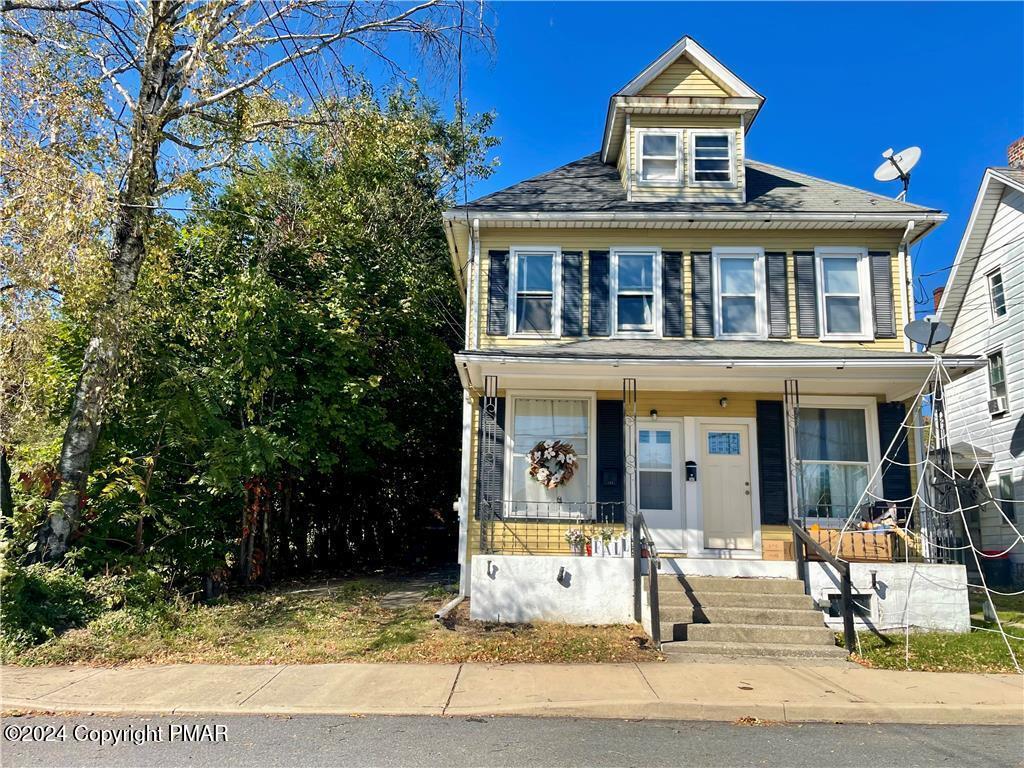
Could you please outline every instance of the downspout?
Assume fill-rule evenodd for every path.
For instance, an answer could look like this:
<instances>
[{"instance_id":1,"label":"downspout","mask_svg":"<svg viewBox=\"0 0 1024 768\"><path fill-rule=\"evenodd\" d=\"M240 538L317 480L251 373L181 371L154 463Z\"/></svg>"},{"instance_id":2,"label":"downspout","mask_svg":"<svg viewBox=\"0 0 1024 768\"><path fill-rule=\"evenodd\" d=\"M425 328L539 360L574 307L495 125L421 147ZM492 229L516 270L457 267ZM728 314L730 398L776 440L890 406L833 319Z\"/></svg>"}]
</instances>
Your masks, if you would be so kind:
<instances>
[{"instance_id":1,"label":"downspout","mask_svg":"<svg viewBox=\"0 0 1024 768\"><path fill-rule=\"evenodd\" d=\"M908 241L915 226L915 220L909 220L907 224L899 245L898 258L899 275L902 284L901 299L903 316L908 324L915 319L915 310L914 303L910 298L913 294L912 266L910 260ZM912 345L910 340L904 332L904 350L908 352L912 351Z\"/></svg>"},{"instance_id":2,"label":"downspout","mask_svg":"<svg viewBox=\"0 0 1024 768\"><path fill-rule=\"evenodd\" d=\"M473 327L472 349L477 351L480 347L480 297L481 279L480 248L479 235L480 227L479 218L474 218L472 224L472 237L471 256L474 266L474 299L471 306L473 315L472 321Z\"/></svg>"},{"instance_id":3,"label":"downspout","mask_svg":"<svg viewBox=\"0 0 1024 768\"><path fill-rule=\"evenodd\" d=\"M441 621L468 596L470 583L470 573L468 551L468 533L470 512L469 508L473 407L469 389L463 389L463 413L462 458L460 496L455 505L459 515L459 528L458 561L460 567L459 588L456 597L447 603L433 615L436 620Z\"/></svg>"}]
</instances>

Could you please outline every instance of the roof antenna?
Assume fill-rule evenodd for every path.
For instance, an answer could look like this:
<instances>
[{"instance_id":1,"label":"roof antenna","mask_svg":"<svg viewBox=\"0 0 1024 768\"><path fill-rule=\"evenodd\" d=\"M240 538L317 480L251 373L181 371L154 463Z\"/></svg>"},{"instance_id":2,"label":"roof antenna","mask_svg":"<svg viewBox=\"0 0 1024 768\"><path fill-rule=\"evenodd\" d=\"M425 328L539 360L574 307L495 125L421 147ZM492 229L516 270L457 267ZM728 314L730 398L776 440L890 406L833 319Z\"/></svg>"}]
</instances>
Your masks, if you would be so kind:
<instances>
[{"instance_id":1,"label":"roof antenna","mask_svg":"<svg viewBox=\"0 0 1024 768\"><path fill-rule=\"evenodd\" d=\"M910 181L910 173L919 161L921 156L921 149L915 145L895 154L890 147L881 154L885 161L874 171L874 178L879 181L891 181L899 178L903 183L903 190L896 199L902 202L906 200Z\"/></svg>"}]
</instances>

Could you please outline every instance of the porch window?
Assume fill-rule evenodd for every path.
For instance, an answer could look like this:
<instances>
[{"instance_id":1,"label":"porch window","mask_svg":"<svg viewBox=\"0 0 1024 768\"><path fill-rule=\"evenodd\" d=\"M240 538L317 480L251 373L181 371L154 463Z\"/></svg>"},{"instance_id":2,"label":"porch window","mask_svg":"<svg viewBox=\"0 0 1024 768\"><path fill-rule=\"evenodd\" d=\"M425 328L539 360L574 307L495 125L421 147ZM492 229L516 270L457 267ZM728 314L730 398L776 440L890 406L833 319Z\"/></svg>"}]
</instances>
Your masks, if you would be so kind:
<instances>
[{"instance_id":1,"label":"porch window","mask_svg":"<svg viewBox=\"0 0 1024 768\"><path fill-rule=\"evenodd\" d=\"M511 494L510 514L519 517L585 519L594 516L588 503L590 487L589 438L591 399L555 399L518 397L513 399L512 438L509 487ZM576 471L569 482L550 490L528 476L530 465L526 456L537 444L547 440L558 440L572 445L577 457Z\"/></svg>"},{"instance_id":2,"label":"porch window","mask_svg":"<svg viewBox=\"0 0 1024 768\"><path fill-rule=\"evenodd\" d=\"M758 250L721 248L714 251L716 270L714 283L718 286L716 308L718 336L740 338L761 338L764 334L764 306L763 253Z\"/></svg>"},{"instance_id":3,"label":"porch window","mask_svg":"<svg viewBox=\"0 0 1024 768\"><path fill-rule=\"evenodd\" d=\"M845 519L854 512L868 483L870 469L867 437L866 412L861 408L830 408L800 407L797 438L804 507L804 514L820 517Z\"/></svg>"},{"instance_id":4,"label":"porch window","mask_svg":"<svg viewBox=\"0 0 1024 768\"><path fill-rule=\"evenodd\" d=\"M638 163L641 183L662 184L678 184L681 180L679 149L679 131L642 131L638 133L639 154Z\"/></svg>"},{"instance_id":5,"label":"porch window","mask_svg":"<svg viewBox=\"0 0 1024 768\"><path fill-rule=\"evenodd\" d=\"M729 186L733 185L732 160L732 136L728 133L696 133L691 133L692 141L691 183L697 185L720 186Z\"/></svg>"},{"instance_id":6,"label":"porch window","mask_svg":"<svg viewBox=\"0 0 1024 768\"><path fill-rule=\"evenodd\" d=\"M871 318L868 290L868 264L865 250L857 248L818 250L818 288L821 299L820 304L822 339L863 339L872 335L867 329Z\"/></svg>"},{"instance_id":7,"label":"porch window","mask_svg":"<svg viewBox=\"0 0 1024 768\"><path fill-rule=\"evenodd\" d=\"M512 305L513 327L516 334L535 333L550 335L557 334L558 296L554 288L558 283L559 255L557 251L532 250L515 250L512 265L515 290Z\"/></svg>"},{"instance_id":8,"label":"porch window","mask_svg":"<svg viewBox=\"0 0 1024 768\"><path fill-rule=\"evenodd\" d=\"M612 255L612 264L615 322L616 333L650 335L657 334L660 302L658 253L654 251L639 251L613 250Z\"/></svg>"},{"instance_id":9,"label":"porch window","mask_svg":"<svg viewBox=\"0 0 1024 768\"><path fill-rule=\"evenodd\" d=\"M1003 282L1000 269L996 269L988 275L988 280L991 309L993 320L999 320L1007 314Z\"/></svg>"}]
</instances>

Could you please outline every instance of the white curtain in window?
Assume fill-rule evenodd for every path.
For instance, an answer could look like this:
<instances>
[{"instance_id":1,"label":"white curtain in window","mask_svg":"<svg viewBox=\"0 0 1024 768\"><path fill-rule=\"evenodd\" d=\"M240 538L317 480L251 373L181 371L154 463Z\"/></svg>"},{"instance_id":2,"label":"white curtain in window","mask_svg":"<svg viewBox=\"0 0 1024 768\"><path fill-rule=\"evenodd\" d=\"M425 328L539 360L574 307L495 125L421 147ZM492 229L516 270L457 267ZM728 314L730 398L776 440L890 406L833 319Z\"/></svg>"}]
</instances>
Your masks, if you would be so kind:
<instances>
[{"instance_id":1,"label":"white curtain in window","mask_svg":"<svg viewBox=\"0 0 1024 768\"><path fill-rule=\"evenodd\" d=\"M822 517L845 518L853 512L867 485L869 474L867 435L865 412L859 408L800 408L797 439L801 468L805 513Z\"/></svg>"},{"instance_id":2,"label":"white curtain in window","mask_svg":"<svg viewBox=\"0 0 1024 768\"><path fill-rule=\"evenodd\" d=\"M513 442L510 492L513 502L527 502L512 505L512 514L542 517L585 517L591 513L583 504L589 500L589 400L518 398L514 402ZM579 461L572 481L553 489L548 489L528 476L529 464L525 456L537 443L553 438L572 445Z\"/></svg>"}]
</instances>

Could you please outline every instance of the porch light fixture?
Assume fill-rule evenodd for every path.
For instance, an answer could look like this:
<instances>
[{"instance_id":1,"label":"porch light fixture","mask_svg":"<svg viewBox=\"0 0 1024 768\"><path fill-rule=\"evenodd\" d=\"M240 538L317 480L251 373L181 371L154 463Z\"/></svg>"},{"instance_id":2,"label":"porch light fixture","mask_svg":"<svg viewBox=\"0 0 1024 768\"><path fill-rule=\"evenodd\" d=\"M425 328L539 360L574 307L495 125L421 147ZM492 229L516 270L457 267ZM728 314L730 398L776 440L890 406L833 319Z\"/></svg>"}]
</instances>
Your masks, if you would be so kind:
<instances>
[{"instance_id":1,"label":"porch light fixture","mask_svg":"<svg viewBox=\"0 0 1024 768\"><path fill-rule=\"evenodd\" d=\"M728 404L728 399L727 397L724 397L720 398L719 403L722 408L727 408Z\"/></svg>"},{"instance_id":2,"label":"porch light fixture","mask_svg":"<svg viewBox=\"0 0 1024 768\"><path fill-rule=\"evenodd\" d=\"M651 409L649 413L651 419L656 421L658 416L658 413L656 409Z\"/></svg>"}]
</instances>

